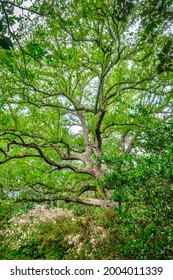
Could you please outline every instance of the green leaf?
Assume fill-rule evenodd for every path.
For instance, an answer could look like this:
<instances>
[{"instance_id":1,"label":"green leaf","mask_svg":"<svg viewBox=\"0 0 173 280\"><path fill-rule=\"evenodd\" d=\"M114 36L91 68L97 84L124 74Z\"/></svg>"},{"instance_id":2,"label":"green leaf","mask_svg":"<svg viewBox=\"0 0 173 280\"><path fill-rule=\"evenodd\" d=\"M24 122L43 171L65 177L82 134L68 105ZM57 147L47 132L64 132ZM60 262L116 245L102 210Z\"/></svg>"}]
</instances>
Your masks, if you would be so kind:
<instances>
[{"instance_id":1,"label":"green leaf","mask_svg":"<svg viewBox=\"0 0 173 280\"><path fill-rule=\"evenodd\" d=\"M148 34L154 30L157 26L157 23L156 22L152 22L149 24L148 25L145 30L146 33Z\"/></svg>"},{"instance_id":2,"label":"green leaf","mask_svg":"<svg viewBox=\"0 0 173 280\"><path fill-rule=\"evenodd\" d=\"M82 15L85 19L87 16L87 12L85 8L83 8L82 11Z\"/></svg>"},{"instance_id":3,"label":"green leaf","mask_svg":"<svg viewBox=\"0 0 173 280\"><path fill-rule=\"evenodd\" d=\"M142 17L144 17L148 15L148 10L143 10L141 14L139 15Z\"/></svg>"},{"instance_id":4,"label":"green leaf","mask_svg":"<svg viewBox=\"0 0 173 280\"><path fill-rule=\"evenodd\" d=\"M13 44L10 38L8 37L3 36L3 37L0 38L0 46L5 49L7 50L11 50L9 49L13 48Z\"/></svg>"},{"instance_id":5,"label":"green leaf","mask_svg":"<svg viewBox=\"0 0 173 280\"><path fill-rule=\"evenodd\" d=\"M146 27L147 21L145 18L141 20L140 24L141 24L144 29L145 25Z\"/></svg>"}]
</instances>

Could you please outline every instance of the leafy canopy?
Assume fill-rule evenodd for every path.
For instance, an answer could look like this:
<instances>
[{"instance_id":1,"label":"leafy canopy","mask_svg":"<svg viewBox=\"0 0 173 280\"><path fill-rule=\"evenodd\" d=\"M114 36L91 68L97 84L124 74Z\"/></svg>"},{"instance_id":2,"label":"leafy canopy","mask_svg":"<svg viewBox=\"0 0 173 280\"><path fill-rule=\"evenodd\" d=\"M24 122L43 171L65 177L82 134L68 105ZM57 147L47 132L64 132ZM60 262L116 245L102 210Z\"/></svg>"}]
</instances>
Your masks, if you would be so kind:
<instances>
[{"instance_id":1,"label":"leafy canopy","mask_svg":"<svg viewBox=\"0 0 173 280\"><path fill-rule=\"evenodd\" d=\"M142 157L146 155L151 147L150 139L145 139L146 127L150 133L153 125L164 122L166 124L172 121L172 34L171 23L173 18L171 1L112 1L89 1L40 1L34 0L26 6L24 1L17 1L13 4L9 1L1 1L0 40L1 79L0 84L1 92L0 123L0 162L2 166L1 177L4 190L7 176L9 184L6 192L23 189L24 198L37 201L52 200L64 200L99 206L112 206L109 197L112 193L112 188L108 183L105 187L98 185L98 180L111 171L107 163L102 161L103 155L108 158L115 157L119 165L119 155L125 156L131 154L139 168ZM135 144L139 139L141 143L136 153L134 149ZM128 168L126 172L128 177Z\"/></svg>"}]
</instances>

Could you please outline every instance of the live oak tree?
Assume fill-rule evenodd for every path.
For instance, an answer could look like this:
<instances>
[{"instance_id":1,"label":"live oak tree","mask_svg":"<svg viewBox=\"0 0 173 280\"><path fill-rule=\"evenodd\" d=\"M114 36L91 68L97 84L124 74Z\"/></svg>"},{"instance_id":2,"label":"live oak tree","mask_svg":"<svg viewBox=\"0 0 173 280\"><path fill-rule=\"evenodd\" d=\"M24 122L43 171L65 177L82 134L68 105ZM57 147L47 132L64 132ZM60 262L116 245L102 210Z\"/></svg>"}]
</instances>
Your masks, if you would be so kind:
<instances>
[{"instance_id":1,"label":"live oak tree","mask_svg":"<svg viewBox=\"0 0 173 280\"><path fill-rule=\"evenodd\" d=\"M99 183L101 179L112 171L103 159L122 154L133 154L136 141L142 141L145 128L161 119L165 122L171 122L172 115L171 98L172 94L173 48L173 41L171 25L173 17L171 1L115 1L111 0L105 1L74 1L36 1L31 1L29 8L21 1L0 1L2 17L0 28L5 27L0 44L0 67L1 78L0 82L1 106L0 147L1 183L7 191L24 190L25 196L16 200L46 201L63 200L67 202L76 202L88 205L105 206L110 207L116 205L111 199L115 186L110 184L106 186ZM137 154L142 157L148 149L138 148ZM4 37L11 37L10 43L4 41ZM18 10L18 15L14 15L14 8Z\"/></svg>"}]
</instances>

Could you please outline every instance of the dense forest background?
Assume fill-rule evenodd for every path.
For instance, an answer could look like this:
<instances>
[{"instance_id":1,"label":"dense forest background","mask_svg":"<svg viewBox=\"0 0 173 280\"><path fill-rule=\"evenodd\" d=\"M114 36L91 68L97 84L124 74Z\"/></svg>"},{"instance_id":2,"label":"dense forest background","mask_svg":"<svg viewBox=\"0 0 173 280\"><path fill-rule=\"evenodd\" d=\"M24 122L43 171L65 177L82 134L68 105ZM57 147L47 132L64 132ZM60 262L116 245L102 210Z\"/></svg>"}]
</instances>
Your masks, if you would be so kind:
<instances>
[{"instance_id":1,"label":"dense forest background","mask_svg":"<svg viewBox=\"0 0 173 280\"><path fill-rule=\"evenodd\" d=\"M173 89L173 0L109 0L105 1L97 0L50 0L33 0L27 1L0 1L0 259L158 259L172 259L173 255L171 244L173 240L172 227L173 153L173 123L172 119Z\"/></svg>"}]
</instances>

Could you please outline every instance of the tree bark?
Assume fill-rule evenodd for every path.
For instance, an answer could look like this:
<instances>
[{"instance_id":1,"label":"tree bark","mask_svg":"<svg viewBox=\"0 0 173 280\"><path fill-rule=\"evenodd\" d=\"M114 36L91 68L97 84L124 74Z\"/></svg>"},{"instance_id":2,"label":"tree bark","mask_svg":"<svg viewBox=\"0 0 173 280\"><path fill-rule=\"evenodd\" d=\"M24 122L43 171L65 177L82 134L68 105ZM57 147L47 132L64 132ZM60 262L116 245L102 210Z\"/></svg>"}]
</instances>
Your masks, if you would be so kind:
<instances>
[{"instance_id":1,"label":"tree bark","mask_svg":"<svg viewBox=\"0 0 173 280\"><path fill-rule=\"evenodd\" d=\"M35 202L39 203L47 201L55 201L62 200L68 203L71 202L77 203L85 205L95 206L100 207L105 207L109 208L116 207L118 206L116 202L108 200L100 199L94 199L82 198L70 196L56 196L54 197L33 198L17 198L13 201L16 203L23 202Z\"/></svg>"}]
</instances>

